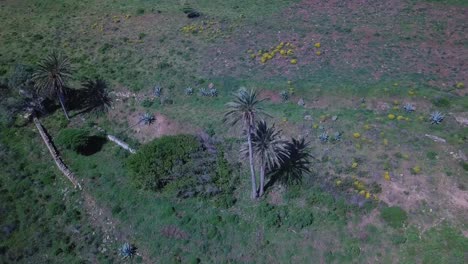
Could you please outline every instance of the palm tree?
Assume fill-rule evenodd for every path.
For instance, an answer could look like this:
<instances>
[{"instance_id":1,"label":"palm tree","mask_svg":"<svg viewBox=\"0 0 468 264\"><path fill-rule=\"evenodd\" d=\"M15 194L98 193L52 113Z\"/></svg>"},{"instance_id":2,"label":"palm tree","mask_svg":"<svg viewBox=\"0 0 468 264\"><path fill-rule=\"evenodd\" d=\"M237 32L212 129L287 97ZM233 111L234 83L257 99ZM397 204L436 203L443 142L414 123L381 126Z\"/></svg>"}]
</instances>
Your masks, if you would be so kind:
<instances>
[{"instance_id":1,"label":"palm tree","mask_svg":"<svg viewBox=\"0 0 468 264\"><path fill-rule=\"evenodd\" d=\"M305 142L304 138L298 139L292 138L290 142L287 142L285 147L287 152L287 156L283 156L283 161L281 165L276 169L272 178L279 178L283 184L291 184L300 183L304 174L311 174L309 167L311 163L310 159L313 158L309 153L309 142Z\"/></svg>"},{"instance_id":2,"label":"palm tree","mask_svg":"<svg viewBox=\"0 0 468 264\"><path fill-rule=\"evenodd\" d=\"M285 147L285 141L281 139L281 130L277 130L274 125L270 127L267 126L266 122L262 120L263 121L258 122L256 128L253 132L252 136L252 140L253 150L257 159L260 164L260 175L259 198L263 195L264 191L265 181L265 172L267 168L270 172L274 167L280 166L283 161L283 158L287 156L288 153Z\"/></svg>"},{"instance_id":3,"label":"palm tree","mask_svg":"<svg viewBox=\"0 0 468 264\"><path fill-rule=\"evenodd\" d=\"M55 96L57 97L60 103L66 117L69 121L69 117L65 105L65 80L71 76L71 67L68 59L60 54L53 52L41 62L38 65L37 69L33 74L32 78L35 87L38 91L43 93L50 97Z\"/></svg>"},{"instance_id":4,"label":"palm tree","mask_svg":"<svg viewBox=\"0 0 468 264\"><path fill-rule=\"evenodd\" d=\"M258 94L255 90L245 91L247 90L242 90L235 94L234 95L234 100L226 104L228 108L224 116L223 122L228 122L230 126L234 126L240 122L243 122L243 127L246 131L248 148L250 167L251 176L252 192L252 197L253 199L257 197L256 179L254 165L253 153L252 144L252 140L251 136L255 123L255 118L260 115L266 115L262 108L259 104L265 99L258 99Z\"/></svg>"}]
</instances>

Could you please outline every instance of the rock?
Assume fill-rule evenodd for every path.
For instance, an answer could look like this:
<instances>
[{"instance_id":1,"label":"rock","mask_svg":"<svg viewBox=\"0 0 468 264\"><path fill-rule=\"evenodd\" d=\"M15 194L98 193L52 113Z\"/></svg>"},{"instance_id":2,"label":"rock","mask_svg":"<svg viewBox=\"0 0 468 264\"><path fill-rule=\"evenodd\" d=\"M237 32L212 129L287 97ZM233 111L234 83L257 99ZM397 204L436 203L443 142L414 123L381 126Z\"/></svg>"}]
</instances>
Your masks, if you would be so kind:
<instances>
[{"instance_id":1,"label":"rock","mask_svg":"<svg viewBox=\"0 0 468 264\"><path fill-rule=\"evenodd\" d=\"M332 121L336 121L338 117L338 115L337 117L336 115L332 117Z\"/></svg>"},{"instance_id":2,"label":"rock","mask_svg":"<svg viewBox=\"0 0 468 264\"><path fill-rule=\"evenodd\" d=\"M442 143L446 143L446 140L437 136L431 135L429 134L425 134L425 136L431 139L435 142Z\"/></svg>"},{"instance_id":3,"label":"rock","mask_svg":"<svg viewBox=\"0 0 468 264\"><path fill-rule=\"evenodd\" d=\"M301 98L300 98L297 104L300 106L305 106L305 103L303 99Z\"/></svg>"},{"instance_id":4,"label":"rock","mask_svg":"<svg viewBox=\"0 0 468 264\"><path fill-rule=\"evenodd\" d=\"M304 118L304 120L312 121L312 116L310 115L305 115Z\"/></svg>"},{"instance_id":5,"label":"rock","mask_svg":"<svg viewBox=\"0 0 468 264\"><path fill-rule=\"evenodd\" d=\"M454 117L457 122L463 126L468 126L468 113L459 113L457 114L453 114Z\"/></svg>"}]
</instances>

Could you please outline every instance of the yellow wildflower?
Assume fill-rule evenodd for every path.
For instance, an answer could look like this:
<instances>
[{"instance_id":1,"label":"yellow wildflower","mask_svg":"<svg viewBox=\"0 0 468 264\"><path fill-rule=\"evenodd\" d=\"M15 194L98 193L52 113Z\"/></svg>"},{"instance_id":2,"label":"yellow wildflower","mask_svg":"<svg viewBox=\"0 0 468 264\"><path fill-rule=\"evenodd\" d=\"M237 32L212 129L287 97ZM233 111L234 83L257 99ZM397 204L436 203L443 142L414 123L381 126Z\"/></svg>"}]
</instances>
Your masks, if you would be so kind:
<instances>
[{"instance_id":1,"label":"yellow wildflower","mask_svg":"<svg viewBox=\"0 0 468 264\"><path fill-rule=\"evenodd\" d=\"M321 54L321 51L317 51L316 54L318 56L322 55Z\"/></svg>"},{"instance_id":2,"label":"yellow wildflower","mask_svg":"<svg viewBox=\"0 0 468 264\"><path fill-rule=\"evenodd\" d=\"M366 199L370 199L371 195L369 192L366 192L365 197Z\"/></svg>"},{"instance_id":3,"label":"yellow wildflower","mask_svg":"<svg viewBox=\"0 0 468 264\"><path fill-rule=\"evenodd\" d=\"M354 169L358 167L358 163L357 162L353 162L351 167Z\"/></svg>"},{"instance_id":4,"label":"yellow wildflower","mask_svg":"<svg viewBox=\"0 0 468 264\"><path fill-rule=\"evenodd\" d=\"M361 137L360 133L356 132L354 134L353 132L353 137L357 139L359 139Z\"/></svg>"},{"instance_id":5,"label":"yellow wildflower","mask_svg":"<svg viewBox=\"0 0 468 264\"><path fill-rule=\"evenodd\" d=\"M291 59L290 62L292 64L297 64L297 59Z\"/></svg>"},{"instance_id":6,"label":"yellow wildflower","mask_svg":"<svg viewBox=\"0 0 468 264\"><path fill-rule=\"evenodd\" d=\"M321 44L322 43L318 42L314 44L314 47L319 48L321 47Z\"/></svg>"},{"instance_id":7,"label":"yellow wildflower","mask_svg":"<svg viewBox=\"0 0 468 264\"><path fill-rule=\"evenodd\" d=\"M386 170L384 174L384 178L386 181L390 181L391 178L389 172L387 171Z\"/></svg>"},{"instance_id":8,"label":"yellow wildflower","mask_svg":"<svg viewBox=\"0 0 468 264\"><path fill-rule=\"evenodd\" d=\"M404 117L400 115L397 117L397 120L402 121L400 120L405 120L405 117Z\"/></svg>"},{"instance_id":9,"label":"yellow wildflower","mask_svg":"<svg viewBox=\"0 0 468 264\"><path fill-rule=\"evenodd\" d=\"M465 86L463 82L457 82L456 84L456 88L461 89L463 89Z\"/></svg>"},{"instance_id":10,"label":"yellow wildflower","mask_svg":"<svg viewBox=\"0 0 468 264\"><path fill-rule=\"evenodd\" d=\"M390 114L389 113L388 118L391 120L395 119L395 115L394 114Z\"/></svg>"}]
</instances>

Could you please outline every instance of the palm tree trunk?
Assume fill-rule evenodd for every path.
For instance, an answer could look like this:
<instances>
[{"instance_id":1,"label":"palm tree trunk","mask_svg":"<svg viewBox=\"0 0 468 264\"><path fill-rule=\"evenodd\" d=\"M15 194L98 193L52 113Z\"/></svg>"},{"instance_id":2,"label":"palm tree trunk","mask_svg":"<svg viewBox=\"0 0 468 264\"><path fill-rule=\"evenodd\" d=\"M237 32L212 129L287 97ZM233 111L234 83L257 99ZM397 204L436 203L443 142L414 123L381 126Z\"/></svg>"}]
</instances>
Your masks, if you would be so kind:
<instances>
[{"instance_id":1,"label":"palm tree trunk","mask_svg":"<svg viewBox=\"0 0 468 264\"><path fill-rule=\"evenodd\" d=\"M251 134L252 126L249 125L248 128L248 138L249 154L249 158L251 174L252 193L252 199L253 199L257 198L257 194L256 181L254 166L253 155L253 149L252 145Z\"/></svg>"},{"instance_id":2,"label":"palm tree trunk","mask_svg":"<svg viewBox=\"0 0 468 264\"><path fill-rule=\"evenodd\" d=\"M262 162L262 165L260 167L260 182L259 193L259 197L261 197L262 196L264 192L265 178L265 166Z\"/></svg>"},{"instance_id":3,"label":"palm tree trunk","mask_svg":"<svg viewBox=\"0 0 468 264\"><path fill-rule=\"evenodd\" d=\"M59 99L59 101L60 103L64 113L68 121L69 120L70 120L69 116L65 107L61 94L58 92L57 91L57 95Z\"/></svg>"}]
</instances>

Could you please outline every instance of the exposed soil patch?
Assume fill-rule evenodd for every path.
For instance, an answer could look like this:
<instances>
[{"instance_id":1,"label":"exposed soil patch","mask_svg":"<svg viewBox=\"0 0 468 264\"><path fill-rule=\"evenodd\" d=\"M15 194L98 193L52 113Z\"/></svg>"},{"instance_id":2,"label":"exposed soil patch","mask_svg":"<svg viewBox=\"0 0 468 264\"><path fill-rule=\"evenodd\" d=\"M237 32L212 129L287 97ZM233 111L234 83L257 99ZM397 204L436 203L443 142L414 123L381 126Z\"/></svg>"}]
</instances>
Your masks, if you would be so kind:
<instances>
[{"instance_id":1,"label":"exposed soil patch","mask_svg":"<svg viewBox=\"0 0 468 264\"><path fill-rule=\"evenodd\" d=\"M119 221L113 218L111 211L107 208L101 207L97 204L96 200L87 192L83 192L84 204L85 209L87 213L91 224L97 228L103 231L104 235L104 239L100 248L101 252L109 251L115 251L118 255L118 250L121 245L126 242L130 242L134 241L131 234L131 230L123 228ZM154 263L149 257L145 250L136 245L138 249L136 254L142 257L144 263Z\"/></svg>"},{"instance_id":2,"label":"exposed soil patch","mask_svg":"<svg viewBox=\"0 0 468 264\"><path fill-rule=\"evenodd\" d=\"M202 131L187 124L182 124L176 121L170 119L166 116L159 113L155 115L155 122L151 124L147 125L140 123L139 125L140 118L140 114L134 113L128 117L128 123L131 124L139 124L132 128L134 135L140 142L145 143L157 138L167 135L188 134L196 134Z\"/></svg>"},{"instance_id":3,"label":"exposed soil patch","mask_svg":"<svg viewBox=\"0 0 468 264\"><path fill-rule=\"evenodd\" d=\"M262 90L259 95L260 99L265 99L271 102L276 103L281 103L282 101L282 99L279 93L275 91L264 89L266 90Z\"/></svg>"}]
</instances>

